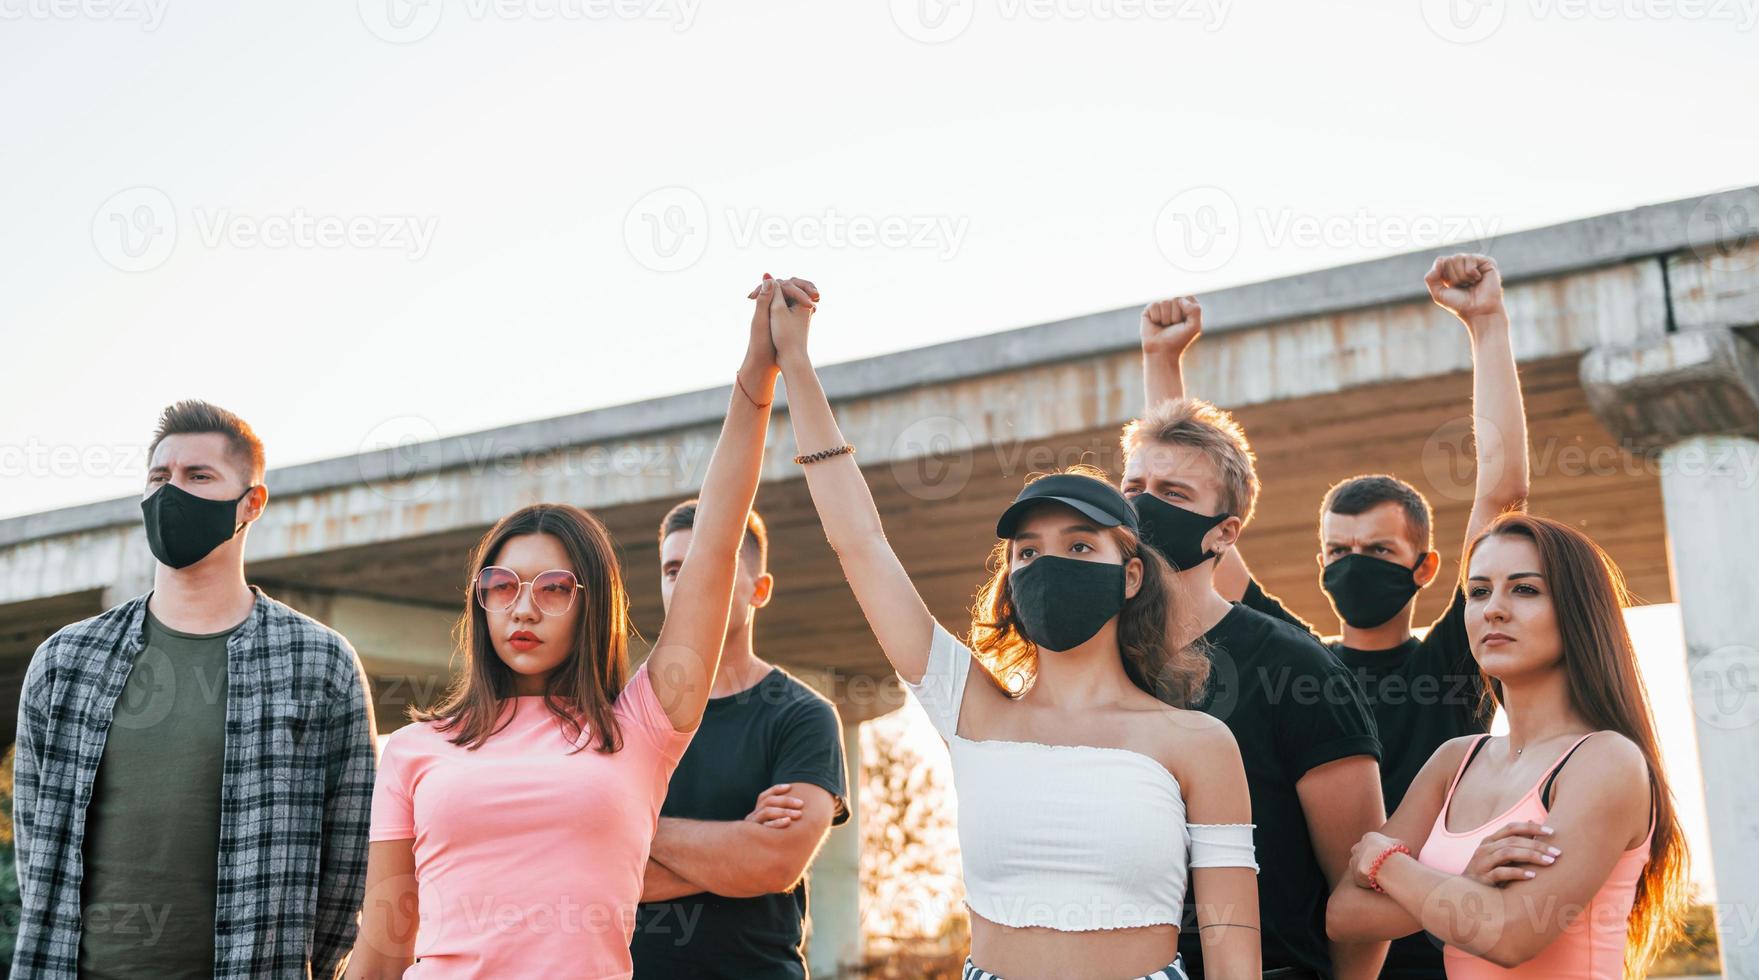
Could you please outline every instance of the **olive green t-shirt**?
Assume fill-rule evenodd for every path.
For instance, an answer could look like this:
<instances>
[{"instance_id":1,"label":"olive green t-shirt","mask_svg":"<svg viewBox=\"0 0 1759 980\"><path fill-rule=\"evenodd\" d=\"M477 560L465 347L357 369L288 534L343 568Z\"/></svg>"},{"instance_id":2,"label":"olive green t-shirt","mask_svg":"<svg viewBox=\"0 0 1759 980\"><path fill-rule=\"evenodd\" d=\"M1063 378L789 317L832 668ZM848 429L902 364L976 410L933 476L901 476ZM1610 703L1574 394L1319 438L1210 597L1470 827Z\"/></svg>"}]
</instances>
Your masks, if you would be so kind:
<instances>
[{"instance_id":1,"label":"olive green t-shirt","mask_svg":"<svg viewBox=\"0 0 1759 980\"><path fill-rule=\"evenodd\" d=\"M204 636L169 630L148 613L145 642L118 700L87 810L79 973L83 980L212 978L227 684L227 639L237 628Z\"/></svg>"}]
</instances>

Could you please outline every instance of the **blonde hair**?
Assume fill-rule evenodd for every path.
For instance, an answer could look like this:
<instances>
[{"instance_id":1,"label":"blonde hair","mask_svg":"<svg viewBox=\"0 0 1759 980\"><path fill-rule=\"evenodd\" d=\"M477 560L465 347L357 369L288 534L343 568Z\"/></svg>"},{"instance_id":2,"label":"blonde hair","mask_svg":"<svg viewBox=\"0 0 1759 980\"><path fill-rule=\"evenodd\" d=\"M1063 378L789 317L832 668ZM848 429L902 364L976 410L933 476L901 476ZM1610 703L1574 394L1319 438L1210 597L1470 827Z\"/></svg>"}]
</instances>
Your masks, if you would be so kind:
<instances>
[{"instance_id":1,"label":"blonde hair","mask_svg":"<svg viewBox=\"0 0 1759 980\"><path fill-rule=\"evenodd\" d=\"M1167 399L1123 427L1120 442L1126 461L1150 443L1190 447L1199 450L1214 464L1220 476L1222 509L1226 513L1240 517L1242 524L1250 522L1260 488L1255 468L1255 457L1242 428L1230 413L1200 398Z\"/></svg>"}]
</instances>

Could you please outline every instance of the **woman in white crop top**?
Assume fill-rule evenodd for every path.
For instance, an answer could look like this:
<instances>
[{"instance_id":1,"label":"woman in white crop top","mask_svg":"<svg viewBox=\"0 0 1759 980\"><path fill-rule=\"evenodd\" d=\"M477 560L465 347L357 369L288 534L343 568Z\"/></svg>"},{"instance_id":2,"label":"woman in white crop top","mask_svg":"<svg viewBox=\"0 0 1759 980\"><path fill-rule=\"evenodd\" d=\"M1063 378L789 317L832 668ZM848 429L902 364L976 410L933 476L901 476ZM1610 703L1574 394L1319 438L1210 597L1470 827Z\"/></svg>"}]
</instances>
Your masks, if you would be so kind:
<instances>
[{"instance_id":1,"label":"woman in white crop top","mask_svg":"<svg viewBox=\"0 0 1759 980\"><path fill-rule=\"evenodd\" d=\"M1053 475L1031 482L998 523L993 577L979 597L971 633L983 662L932 617L885 537L869 489L844 441L806 352L806 327L778 322L772 333L789 393L789 412L812 498L857 600L887 657L949 744L960 808L959 831L973 938L965 978L1104 980L1183 977L1177 942L1189 873L1209 980L1260 976L1260 938L1249 794L1238 747L1224 722L1185 707L1203 690L1209 662L1196 651L1168 649L1166 637L1176 608L1172 570L1154 550L1140 545L1134 509L1097 469Z\"/></svg>"}]
</instances>

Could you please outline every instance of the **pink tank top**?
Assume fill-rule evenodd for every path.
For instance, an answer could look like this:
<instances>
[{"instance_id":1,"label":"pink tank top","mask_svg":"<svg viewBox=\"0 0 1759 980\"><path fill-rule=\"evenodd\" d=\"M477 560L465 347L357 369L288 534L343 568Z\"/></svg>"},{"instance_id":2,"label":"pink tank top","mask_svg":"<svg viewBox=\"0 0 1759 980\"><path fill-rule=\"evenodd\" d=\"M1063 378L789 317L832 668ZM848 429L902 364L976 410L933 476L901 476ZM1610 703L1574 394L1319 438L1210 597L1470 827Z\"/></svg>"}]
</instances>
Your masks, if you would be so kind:
<instances>
[{"instance_id":1,"label":"pink tank top","mask_svg":"<svg viewBox=\"0 0 1759 980\"><path fill-rule=\"evenodd\" d=\"M1449 980L1505 980L1509 978L1543 978L1547 980L1622 980L1629 916L1634 903L1638 880L1648 861L1654 825L1642 844L1625 852L1582 914L1566 925L1562 933L1530 961L1509 970L1450 946L1444 948L1444 963ZM1417 859L1421 864L1449 874L1463 873L1482 839L1511 822L1530 821L1544 823L1550 813L1542 798L1542 789L1579 745L1595 732L1578 739L1518 802L1482 825L1458 834L1445 829L1453 794L1468 764L1491 736L1481 736L1466 755L1454 777L1443 806Z\"/></svg>"}]
</instances>

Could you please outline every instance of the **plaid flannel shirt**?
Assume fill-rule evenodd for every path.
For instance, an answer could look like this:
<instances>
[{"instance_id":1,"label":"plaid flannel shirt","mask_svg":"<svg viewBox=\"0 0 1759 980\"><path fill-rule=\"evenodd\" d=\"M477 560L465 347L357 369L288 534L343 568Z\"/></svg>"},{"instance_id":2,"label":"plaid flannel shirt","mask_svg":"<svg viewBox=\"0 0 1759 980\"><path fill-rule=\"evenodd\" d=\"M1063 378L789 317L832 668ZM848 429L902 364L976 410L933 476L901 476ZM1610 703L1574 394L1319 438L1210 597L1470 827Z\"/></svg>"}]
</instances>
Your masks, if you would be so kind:
<instances>
[{"instance_id":1,"label":"plaid flannel shirt","mask_svg":"<svg viewBox=\"0 0 1759 980\"><path fill-rule=\"evenodd\" d=\"M356 936L365 883L370 807L376 764L374 729L365 673L352 648L341 635L253 588L256 599L250 615L228 640L225 736L214 948L216 980L335 977ZM80 944L85 815L118 697L145 642L146 595L58 631L39 647L28 667L20 699L14 786L16 860L22 910L11 976L17 980L76 977Z\"/></svg>"}]
</instances>

